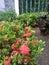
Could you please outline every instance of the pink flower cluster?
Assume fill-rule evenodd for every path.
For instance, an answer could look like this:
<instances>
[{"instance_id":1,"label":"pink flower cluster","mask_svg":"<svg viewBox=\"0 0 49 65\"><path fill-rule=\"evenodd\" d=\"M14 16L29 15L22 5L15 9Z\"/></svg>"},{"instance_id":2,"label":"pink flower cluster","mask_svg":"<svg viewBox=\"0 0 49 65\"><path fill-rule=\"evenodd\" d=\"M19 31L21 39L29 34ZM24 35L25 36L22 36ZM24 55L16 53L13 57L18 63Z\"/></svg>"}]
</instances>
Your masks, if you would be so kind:
<instances>
[{"instance_id":1,"label":"pink flower cluster","mask_svg":"<svg viewBox=\"0 0 49 65\"><path fill-rule=\"evenodd\" d=\"M16 40L15 41L11 46L12 51L10 57L11 58L6 59L4 63L4 65L10 65L11 62L13 58L13 55L17 55L16 56L19 54L26 55L30 53L30 49L27 45L31 42L27 41L24 41L24 39L19 38ZM20 46L18 45L21 44Z\"/></svg>"},{"instance_id":2,"label":"pink flower cluster","mask_svg":"<svg viewBox=\"0 0 49 65\"><path fill-rule=\"evenodd\" d=\"M29 27L25 27L25 34L23 35L23 38L18 38L14 41L14 43L11 45L11 50L13 51L10 53L10 57L8 59L5 60L4 65L10 65L11 62L12 62L14 55L18 56L19 54L22 55L21 58L20 58L18 63L21 64L23 61L24 60L25 63L26 63L26 65L28 64L29 60L32 57L32 54L30 53L31 49L29 48L30 41L27 41L27 40L26 41L24 37L30 37L31 36L30 28ZM37 40L33 40L33 42L32 42L34 45L37 45L38 42ZM25 56L25 58L24 59L22 59L22 56ZM17 27L17 26L16 26ZM17 28L16 29L17 29Z\"/></svg>"},{"instance_id":3,"label":"pink flower cluster","mask_svg":"<svg viewBox=\"0 0 49 65\"><path fill-rule=\"evenodd\" d=\"M3 23L0 23L0 27L3 27Z\"/></svg>"},{"instance_id":4,"label":"pink flower cluster","mask_svg":"<svg viewBox=\"0 0 49 65\"><path fill-rule=\"evenodd\" d=\"M29 44L29 41L24 41L24 39L19 38L11 45L11 48L12 50L15 51L15 50L18 51L19 53L21 53L21 54L28 54L30 50L29 47L27 46ZM18 46L17 48L16 46ZM21 45L20 44L21 44ZM20 45L20 46L19 45Z\"/></svg>"},{"instance_id":5,"label":"pink flower cluster","mask_svg":"<svg viewBox=\"0 0 49 65\"><path fill-rule=\"evenodd\" d=\"M11 61L11 57L8 57L4 63L4 65L10 65Z\"/></svg>"},{"instance_id":6,"label":"pink flower cluster","mask_svg":"<svg viewBox=\"0 0 49 65\"><path fill-rule=\"evenodd\" d=\"M23 46L20 46L19 51L20 49L20 53L26 55L24 54L29 54L30 50L30 48L25 45L21 45Z\"/></svg>"}]
</instances>

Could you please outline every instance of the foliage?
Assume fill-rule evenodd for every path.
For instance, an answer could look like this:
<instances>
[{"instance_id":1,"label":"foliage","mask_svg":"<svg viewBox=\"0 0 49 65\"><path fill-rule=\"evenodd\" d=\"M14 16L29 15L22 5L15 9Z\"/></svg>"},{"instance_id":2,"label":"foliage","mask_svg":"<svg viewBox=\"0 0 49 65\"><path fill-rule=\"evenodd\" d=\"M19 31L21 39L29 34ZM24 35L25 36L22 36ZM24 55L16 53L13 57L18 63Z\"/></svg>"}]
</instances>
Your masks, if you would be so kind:
<instances>
[{"instance_id":1,"label":"foliage","mask_svg":"<svg viewBox=\"0 0 49 65\"><path fill-rule=\"evenodd\" d=\"M0 12L0 21L4 20L5 12Z\"/></svg>"},{"instance_id":2,"label":"foliage","mask_svg":"<svg viewBox=\"0 0 49 65\"><path fill-rule=\"evenodd\" d=\"M31 13L28 13L19 15L17 18L18 21L24 24L22 25L24 26L28 26L26 25L31 26L36 23L37 23L39 18L40 18L41 14L43 14L43 12L33 13L35 12ZM44 13L48 14L45 12L44 12Z\"/></svg>"},{"instance_id":3,"label":"foliage","mask_svg":"<svg viewBox=\"0 0 49 65\"><path fill-rule=\"evenodd\" d=\"M11 21L16 20L16 12L15 14L14 10L10 9L12 10L8 10L7 12L0 12L0 21L8 21L13 22Z\"/></svg>"},{"instance_id":4,"label":"foliage","mask_svg":"<svg viewBox=\"0 0 49 65\"><path fill-rule=\"evenodd\" d=\"M34 33L36 32L33 30L32 29L30 26L27 26L23 27L23 23L19 22L19 20L18 20L14 22L3 22L5 21L0 22L0 65L37 65L35 59L36 61L37 56L41 54L43 50L43 47L45 42L41 40L38 40L37 37L35 37Z\"/></svg>"},{"instance_id":5,"label":"foliage","mask_svg":"<svg viewBox=\"0 0 49 65\"><path fill-rule=\"evenodd\" d=\"M47 20L49 20L49 15L47 15Z\"/></svg>"}]
</instances>

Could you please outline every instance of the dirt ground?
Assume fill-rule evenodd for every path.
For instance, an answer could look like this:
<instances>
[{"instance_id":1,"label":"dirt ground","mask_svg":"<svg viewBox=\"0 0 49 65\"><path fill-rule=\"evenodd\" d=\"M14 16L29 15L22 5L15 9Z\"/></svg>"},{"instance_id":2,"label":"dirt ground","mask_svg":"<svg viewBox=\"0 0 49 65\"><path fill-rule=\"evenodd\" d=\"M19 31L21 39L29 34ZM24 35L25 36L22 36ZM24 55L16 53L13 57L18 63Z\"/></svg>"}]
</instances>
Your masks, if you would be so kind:
<instances>
[{"instance_id":1,"label":"dirt ground","mask_svg":"<svg viewBox=\"0 0 49 65\"><path fill-rule=\"evenodd\" d=\"M49 65L49 35L45 36L41 34L39 28L37 27L38 28L33 28L36 32L36 34L35 35L39 38L37 39L41 39L45 41L46 41L46 46L45 44L44 50L42 54L42 55L39 56L37 60L38 60L39 65Z\"/></svg>"}]
</instances>

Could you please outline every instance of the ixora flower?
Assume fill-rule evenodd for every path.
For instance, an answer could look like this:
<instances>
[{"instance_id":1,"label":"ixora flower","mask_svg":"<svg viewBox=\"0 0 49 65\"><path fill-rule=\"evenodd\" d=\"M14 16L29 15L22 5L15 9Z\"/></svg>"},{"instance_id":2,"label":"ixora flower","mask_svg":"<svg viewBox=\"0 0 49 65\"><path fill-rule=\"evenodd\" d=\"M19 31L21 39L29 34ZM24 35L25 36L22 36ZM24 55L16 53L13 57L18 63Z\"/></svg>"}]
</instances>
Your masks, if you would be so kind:
<instances>
[{"instance_id":1,"label":"ixora flower","mask_svg":"<svg viewBox=\"0 0 49 65\"><path fill-rule=\"evenodd\" d=\"M26 32L30 32L30 27L25 27Z\"/></svg>"},{"instance_id":2,"label":"ixora flower","mask_svg":"<svg viewBox=\"0 0 49 65\"><path fill-rule=\"evenodd\" d=\"M4 63L4 65L10 65L12 59L10 57L7 59L6 60Z\"/></svg>"},{"instance_id":3,"label":"ixora flower","mask_svg":"<svg viewBox=\"0 0 49 65\"><path fill-rule=\"evenodd\" d=\"M25 31L26 30L30 29L30 27L25 27Z\"/></svg>"},{"instance_id":4,"label":"ixora flower","mask_svg":"<svg viewBox=\"0 0 49 65\"><path fill-rule=\"evenodd\" d=\"M11 47L12 50L15 50L15 44L12 44Z\"/></svg>"},{"instance_id":5,"label":"ixora flower","mask_svg":"<svg viewBox=\"0 0 49 65\"><path fill-rule=\"evenodd\" d=\"M24 41L23 44L28 46L30 43L30 41Z\"/></svg>"},{"instance_id":6,"label":"ixora flower","mask_svg":"<svg viewBox=\"0 0 49 65\"><path fill-rule=\"evenodd\" d=\"M4 26L3 25L3 23L0 23L0 27Z\"/></svg>"},{"instance_id":7,"label":"ixora flower","mask_svg":"<svg viewBox=\"0 0 49 65\"><path fill-rule=\"evenodd\" d=\"M24 54L29 54L30 50L31 49L27 46L25 45L21 45L23 46L20 46L19 51L20 49L20 53L26 55Z\"/></svg>"},{"instance_id":8,"label":"ixora flower","mask_svg":"<svg viewBox=\"0 0 49 65\"><path fill-rule=\"evenodd\" d=\"M30 34L32 33L28 32L24 34L23 37L30 37L32 35Z\"/></svg>"},{"instance_id":9,"label":"ixora flower","mask_svg":"<svg viewBox=\"0 0 49 65\"><path fill-rule=\"evenodd\" d=\"M16 55L16 56L20 53L17 51L12 51L11 55L14 56L12 55Z\"/></svg>"},{"instance_id":10,"label":"ixora flower","mask_svg":"<svg viewBox=\"0 0 49 65\"><path fill-rule=\"evenodd\" d=\"M33 44L36 45L37 45L38 41L39 40L33 40Z\"/></svg>"},{"instance_id":11,"label":"ixora flower","mask_svg":"<svg viewBox=\"0 0 49 65\"><path fill-rule=\"evenodd\" d=\"M19 37L17 40L18 43L21 43L22 41L21 37L20 39Z\"/></svg>"}]
</instances>

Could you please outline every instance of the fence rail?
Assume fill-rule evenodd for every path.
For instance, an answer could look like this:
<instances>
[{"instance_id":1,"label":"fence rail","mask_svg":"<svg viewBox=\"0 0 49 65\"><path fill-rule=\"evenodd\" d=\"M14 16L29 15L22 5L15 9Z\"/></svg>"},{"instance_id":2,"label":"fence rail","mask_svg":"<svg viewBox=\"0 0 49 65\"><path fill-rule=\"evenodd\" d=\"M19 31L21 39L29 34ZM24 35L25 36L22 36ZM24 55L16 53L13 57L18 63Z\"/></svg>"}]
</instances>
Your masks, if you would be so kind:
<instances>
[{"instance_id":1,"label":"fence rail","mask_svg":"<svg viewBox=\"0 0 49 65\"><path fill-rule=\"evenodd\" d=\"M20 15L21 13L34 12L47 11L47 1L49 0L19 0L19 11Z\"/></svg>"}]
</instances>

